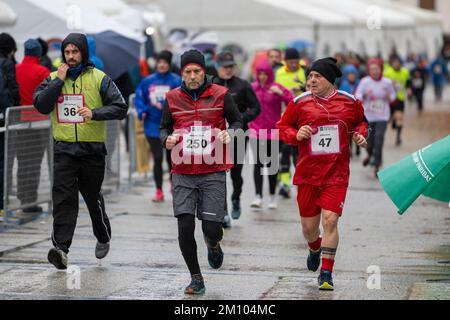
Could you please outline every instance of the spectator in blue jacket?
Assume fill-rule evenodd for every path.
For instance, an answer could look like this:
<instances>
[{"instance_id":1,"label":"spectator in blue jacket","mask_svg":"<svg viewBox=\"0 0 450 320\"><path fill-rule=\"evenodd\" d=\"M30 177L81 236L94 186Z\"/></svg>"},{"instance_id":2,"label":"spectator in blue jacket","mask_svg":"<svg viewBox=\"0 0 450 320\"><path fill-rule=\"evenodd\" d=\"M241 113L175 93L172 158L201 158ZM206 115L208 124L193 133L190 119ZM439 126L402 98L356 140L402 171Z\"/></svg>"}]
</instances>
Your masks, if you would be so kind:
<instances>
[{"instance_id":1,"label":"spectator in blue jacket","mask_svg":"<svg viewBox=\"0 0 450 320\"><path fill-rule=\"evenodd\" d=\"M165 96L167 92L181 85L181 77L170 71L172 58L172 52L164 50L157 55L156 62L156 71L151 75L143 79L136 89L135 104L139 119L144 121L144 131L150 146L154 162L153 170L156 187L156 193L152 201L157 202L164 201L164 195L162 190L163 174L162 164L163 160L163 147L159 137L160 135L160 125L162 114L162 107L165 101ZM166 160L170 170L171 162L170 151L166 149Z\"/></svg>"},{"instance_id":2,"label":"spectator in blue jacket","mask_svg":"<svg viewBox=\"0 0 450 320\"><path fill-rule=\"evenodd\" d=\"M445 59L441 56L439 56L431 63L430 68L435 93L435 97L436 101L441 101L442 99L443 89L446 83L446 78L448 78L449 73Z\"/></svg>"},{"instance_id":3,"label":"spectator in blue jacket","mask_svg":"<svg viewBox=\"0 0 450 320\"><path fill-rule=\"evenodd\" d=\"M342 80L340 84L339 90L345 91L346 92L350 94L354 94L358 85L360 80L359 77L359 72L357 68L353 65L352 64L348 64L343 67L342 71L343 77L342 75Z\"/></svg>"},{"instance_id":4,"label":"spectator in blue jacket","mask_svg":"<svg viewBox=\"0 0 450 320\"><path fill-rule=\"evenodd\" d=\"M89 35L90 36L87 36L88 45L89 53L89 60L94 64L96 68L103 71L104 69L104 64L102 60L96 55L96 42L93 36ZM126 99L127 103L129 102Z\"/></svg>"},{"instance_id":5,"label":"spectator in blue jacket","mask_svg":"<svg viewBox=\"0 0 450 320\"><path fill-rule=\"evenodd\" d=\"M339 86L339 90L344 91L350 94L354 94L360 81L360 73L356 67L352 64L347 64L342 67L342 72L343 76L341 77L341 81ZM353 157L353 141L354 140L350 139L350 153ZM357 144L355 152L358 157L361 153L360 148Z\"/></svg>"}]
</instances>

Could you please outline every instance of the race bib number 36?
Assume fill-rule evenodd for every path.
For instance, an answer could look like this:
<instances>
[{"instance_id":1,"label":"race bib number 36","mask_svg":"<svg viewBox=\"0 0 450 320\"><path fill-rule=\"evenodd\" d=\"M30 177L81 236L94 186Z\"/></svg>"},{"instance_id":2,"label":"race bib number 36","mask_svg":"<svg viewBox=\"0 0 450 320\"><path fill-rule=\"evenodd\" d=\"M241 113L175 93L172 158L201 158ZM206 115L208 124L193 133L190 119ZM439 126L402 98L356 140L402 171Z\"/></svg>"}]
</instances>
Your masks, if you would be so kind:
<instances>
[{"instance_id":1,"label":"race bib number 36","mask_svg":"<svg viewBox=\"0 0 450 320\"><path fill-rule=\"evenodd\" d=\"M211 155L211 126L191 126L191 132L183 134L183 154L202 155Z\"/></svg>"},{"instance_id":2,"label":"race bib number 36","mask_svg":"<svg viewBox=\"0 0 450 320\"><path fill-rule=\"evenodd\" d=\"M65 94L58 97L57 108L58 123L84 123L84 118L77 113L77 108L84 106L84 96L80 94Z\"/></svg>"},{"instance_id":3,"label":"race bib number 36","mask_svg":"<svg viewBox=\"0 0 450 320\"><path fill-rule=\"evenodd\" d=\"M317 132L311 136L311 154L315 155L326 154L335 154L340 153L339 125L326 125L324 126L319 126Z\"/></svg>"}]
</instances>

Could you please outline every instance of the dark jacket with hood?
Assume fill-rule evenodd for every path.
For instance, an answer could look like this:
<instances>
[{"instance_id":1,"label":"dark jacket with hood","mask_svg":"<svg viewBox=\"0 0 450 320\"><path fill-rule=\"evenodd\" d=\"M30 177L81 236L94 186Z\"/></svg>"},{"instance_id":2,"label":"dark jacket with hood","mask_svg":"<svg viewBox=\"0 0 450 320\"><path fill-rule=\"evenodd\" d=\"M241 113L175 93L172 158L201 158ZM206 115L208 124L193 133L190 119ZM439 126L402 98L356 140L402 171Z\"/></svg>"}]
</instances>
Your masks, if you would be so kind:
<instances>
[{"instance_id":1,"label":"dark jacket with hood","mask_svg":"<svg viewBox=\"0 0 450 320\"><path fill-rule=\"evenodd\" d=\"M4 112L7 107L20 105L20 101L19 88L16 80L16 76L15 61L14 57L8 58L9 54L18 49L14 40L10 35L1 32L0 37L0 74L3 78L0 82L2 84L2 88L0 88L2 96L0 102L3 101L0 106L0 125L3 125L4 117Z\"/></svg>"},{"instance_id":2,"label":"dark jacket with hood","mask_svg":"<svg viewBox=\"0 0 450 320\"><path fill-rule=\"evenodd\" d=\"M112 80L105 74L101 83L100 95L104 106L92 110L92 120L98 121L109 120L120 120L126 117L128 107L121 94ZM57 77L53 80L49 76L39 85L34 94L34 105L41 114L50 114L54 109L61 92L64 82ZM64 40L61 47L63 63L67 63L64 54L64 48L69 44L73 44L80 50L82 57L81 70L77 70L77 67L68 69L67 76L74 80L84 72L95 67L89 59L89 53L86 35L77 33L70 33ZM55 153L64 153L74 156L93 155L91 154L103 155L107 154L106 148L104 142L71 142L55 141L54 150Z\"/></svg>"},{"instance_id":3,"label":"dark jacket with hood","mask_svg":"<svg viewBox=\"0 0 450 320\"><path fill-rule=\"evenodd\" d=\"M254 120L259 115L261 111L261 107L259 102L249 82L238 77L234 76L228 80L224 80L217 76L213 79L213 83L221 85L229 89L229 92L233 98L234 101L237 105L240 112L242 116L243 122L243 130L248 130L248 123Z\"/></svg>"}]
</instances>

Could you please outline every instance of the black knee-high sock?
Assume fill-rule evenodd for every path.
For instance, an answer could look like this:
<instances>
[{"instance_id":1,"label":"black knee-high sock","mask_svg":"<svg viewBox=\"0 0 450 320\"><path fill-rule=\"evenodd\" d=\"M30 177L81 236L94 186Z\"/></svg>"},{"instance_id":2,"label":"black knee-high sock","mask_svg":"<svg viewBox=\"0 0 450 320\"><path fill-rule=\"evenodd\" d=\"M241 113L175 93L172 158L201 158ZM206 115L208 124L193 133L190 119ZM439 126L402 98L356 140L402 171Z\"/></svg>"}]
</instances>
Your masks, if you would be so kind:
<instances>
[{"instance_id":1,"label":"black knee-high sock","mask_svg":"<svg viewBox=\"0 0 450 320\"><path fill-rule=\"evenodd\" d=\"M201 273L197 255L197 247L194 234L195 228L195 216L193 215L186 214L178 217L178 235L179 245L184 259L191 274L192 275Z\"/></svg>"},{"instance_id":2,"label":"black knee-high sock","mask_svg":"<svg viewBox=\"0 0 450 320\"><path fill-rule=\"evenodd\" d=\"M222 223L204 220L202 222L202 229L204 234L207 241L207 245L211 247L215 247L222 239L223 235Z\"/></svg>"}]
</instances>

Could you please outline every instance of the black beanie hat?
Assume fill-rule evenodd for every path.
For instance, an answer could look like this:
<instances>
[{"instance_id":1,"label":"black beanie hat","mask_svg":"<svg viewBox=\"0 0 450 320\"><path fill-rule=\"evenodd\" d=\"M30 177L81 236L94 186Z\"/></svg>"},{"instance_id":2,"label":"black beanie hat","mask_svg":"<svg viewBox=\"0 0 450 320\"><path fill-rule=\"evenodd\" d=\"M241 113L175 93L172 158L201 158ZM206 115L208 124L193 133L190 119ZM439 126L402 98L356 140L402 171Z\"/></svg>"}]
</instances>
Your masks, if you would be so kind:
<instances>
[{"instance_id":1,"label":"black beanie hat","mask_svg":"<svg viewBox=\"0 0 450 320\"><path fill-rule=\"evenodd\" d=\"M161 50L163 51L159 52L156 58L156 61L161 60L161 59L166 61L170 66L172 62L172 53L170 51L166 50Z\"/></svg>"},{"instance_id":2,"label":"black beanie hat","mask_svg":"<svg viewBox=\"0 0 450 320\"><path fill-rule=\"evenodd\" d=\"M204 56L200 51L193 49L192 49L185 52L181 55L181 70L183 70L185 66L192 63L196 64L200 66L204 69L206 69L206 65Z\"/></svg>"},{"instance_id":3,"label":"black beanie hat","mask_svg":"<svg viewBox=\"0 0 450 320\"><path fill-rule=\"evenodd\" d=\"M13 51L17 51L17 47L16 43L14 39L10 34L6 33L0 33L0 54L4 55L5 56L12 52Z\"/></svg>"},{"instance_id":4,"label":"black beanie hat","mask_svg":"<svg viewBox=\"0 0 450 320\"><path fill-rule=\"evenodd\" d=\"M42 50L42 56L43 56L47 55L48 51L48 43L44 40L41 38L37 38L37 39L39 42L41 46Z\"/></svg>"},{"instance_id":5,"label":"black beanie hat","mask_svg":"<svg viewBox=\"0 0 450 320\"><path fill-rule=\"evenodd\" d=\"M294 48L287 48L285 51L285 60L294 59L300 59L300 56L298 51Z\"/></svg>"},{"instance_id":6,"label":"black beanie hat","mask_svg":"<svg viewBox=\"0 0 450 320\"><path fill-rule=\"evenodd\" d=\"M334 58L330 57L327 58L319 59L313 62L312 66L311 66L308 71L308 75L311 71L315 71L319 73L323 76L332 84L334 84L335 80L343 75L336 63L338 61Z\"/></svg>"}]
</instances>

